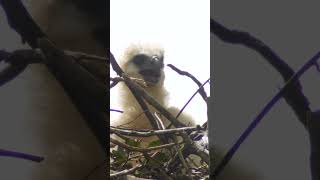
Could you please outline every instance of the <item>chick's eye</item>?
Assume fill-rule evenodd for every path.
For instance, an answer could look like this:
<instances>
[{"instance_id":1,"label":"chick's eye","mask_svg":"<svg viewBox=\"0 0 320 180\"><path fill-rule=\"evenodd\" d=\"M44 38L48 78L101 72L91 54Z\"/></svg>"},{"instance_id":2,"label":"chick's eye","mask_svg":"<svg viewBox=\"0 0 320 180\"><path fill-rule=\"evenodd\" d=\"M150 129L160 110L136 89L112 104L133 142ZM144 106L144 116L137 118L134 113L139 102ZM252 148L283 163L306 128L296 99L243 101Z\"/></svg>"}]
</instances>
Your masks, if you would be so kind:
<instances>
[{"instance_id":1,"label":"chick's eye","mask_svg":"<svg viewBox=\"0 0 320 180\"><path fill-rule=\"evenodd\" d=\"M141 66L141 65L145 64L146 60L144 59L146 58L145 55L137 55L133 58L132 62L137 65Z\"/></svg>"},{"instance_id":2,"label":"chick's eye","mask_svg":"<svg viewBox=\"0 0 320 180\"><path fill-rule=\"evenodd\" d=\"M152 58L153 61L160 61L159 57L155 55L153 55Z\"/></svg>"}]
</instances>

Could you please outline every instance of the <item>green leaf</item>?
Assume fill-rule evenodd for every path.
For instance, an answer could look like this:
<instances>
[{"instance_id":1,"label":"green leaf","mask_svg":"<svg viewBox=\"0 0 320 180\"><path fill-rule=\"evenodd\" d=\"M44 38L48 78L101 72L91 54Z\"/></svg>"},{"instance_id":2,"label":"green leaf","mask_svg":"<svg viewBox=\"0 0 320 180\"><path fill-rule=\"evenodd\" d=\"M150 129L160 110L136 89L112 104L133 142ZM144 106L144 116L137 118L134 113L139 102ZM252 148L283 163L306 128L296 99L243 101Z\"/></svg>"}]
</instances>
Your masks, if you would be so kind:
<instances>
[{"instance_id":1,"label":"green leaf","mask_svg":"<svg viewBox=\"0 0 320 180\"><path fill-rule=\"evenodd\" d=\"M127 153L121 148L117 149L119 150L112 150L111 155L117 164L119 164L124 163L127 159Z\"/></svg>"},{"instance_id":2,"label":"green leaf","mask_svg":"<svg viewBox=\"0 0 320 180\"><path fill-rule=\"evenodd\" d=\"M140 147L141 144L142 143L136 140L128 139L126 140L126 144L132 146L136 147Z\"/></svg>"},{"instance_id":3,"label":"green leaf","mask_svg":"<svg viewBox=\"0 0 320 180\"><path fill-rule=\"evenodd\" d=\"M154 159L155 160L159 162L163 162L162 163L166 162L170 160L170 155L168 153L160 152L158 153L153 157Z\"/></svg>"},{"instance_id":4,"label":"green leaf","mask_svg":"<svg viewBox=\"0 0 320 180\"><path fill-rule=\"evenodd\" d=\"M153 147L161 145L161 141L160 140L157 140L150 142L148 146L149 147Z\"/></svg>"}]
</instances>

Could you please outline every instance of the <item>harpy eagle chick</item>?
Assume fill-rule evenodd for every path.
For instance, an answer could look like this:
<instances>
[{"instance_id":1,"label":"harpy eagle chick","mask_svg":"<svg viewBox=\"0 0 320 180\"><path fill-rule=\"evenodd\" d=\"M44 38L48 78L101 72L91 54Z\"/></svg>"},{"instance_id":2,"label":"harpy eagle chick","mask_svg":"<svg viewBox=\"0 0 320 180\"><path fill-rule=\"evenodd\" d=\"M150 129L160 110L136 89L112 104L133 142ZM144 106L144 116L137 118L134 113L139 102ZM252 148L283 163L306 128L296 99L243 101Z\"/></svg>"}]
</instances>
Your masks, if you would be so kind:
<instances>
[{"instance_id":1,"label":"harpy eagle chick","mask_svg":"<svg viewBox=\"0 0 320 180\"><path fill-rule=\"evenodd\" d=\"M169 94L165 88L164 83L165 78L164 67L164 52L163 48L157 45L143 44L134 44L127 48L120 60L120 65L124 72L130 77L134 79L138 82L142 80L146 83L142 87L152 96L164 107L168 109L174 116L178 114L179 109L174 107L169 107L168 100ZM133 95L125 84L120 84L120 101L122 109L124 112L117 121L114 122L113 126L119 126L132 128L137 129L153 129L148 119L143 112L140 106ZM195 125L194 120L190 117L183 113L178 119L182 122L188 125ZM152 114L157 111L150 105L148 107ZM162 119L165 126L169 125L169 121L163 118Z\"/></svg>"}]
</instances>

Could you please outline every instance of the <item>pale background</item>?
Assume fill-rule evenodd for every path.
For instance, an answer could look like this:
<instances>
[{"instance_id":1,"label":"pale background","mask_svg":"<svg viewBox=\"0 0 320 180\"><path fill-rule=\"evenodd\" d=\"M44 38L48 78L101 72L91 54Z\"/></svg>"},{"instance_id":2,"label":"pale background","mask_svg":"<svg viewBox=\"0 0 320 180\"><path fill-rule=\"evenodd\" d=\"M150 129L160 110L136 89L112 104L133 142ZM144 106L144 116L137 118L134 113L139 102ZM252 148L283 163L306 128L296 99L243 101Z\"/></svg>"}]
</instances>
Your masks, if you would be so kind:
<instances>
[{"instance_id":1,"label":"pale background","mask_svg":"<svg viewBox=\"0 0 320 180\"><path fill-rule=\"evenodd\" d=\"M215 141L218 146L228 149L235 141L257 114L276 93L280 87L284 84L279 74L258 54L242 46L226 44L212 36L211 40L211 55L214 67L211 72L214 77L214 102L213 115L215 127ZM275 0L263 1L251 1L213 0L211 4L211 17L230 28L247 31L262 40L276 51L295 71L316 53L320 50L319 1L314 0L306 1L279 1ZM289 179L293 180L310 179L309 164L309 143L306 132L284 100L280 100L262 121L241 147L232 161L246 169L249 174L254 174L259 177L249 178L234 177L229 179L264 180L280 180ZM320 101L319 73L313 67L301 79L304 93L310 100L312 109L319 109Z\"/></svg>"},{"instance_id":2,"label":"pale background","mask_svg":"<svg viewBox=\"0 0 320 180\"><path fill-rule=\"evenodd\" d=\"M110 48L116 59L119 59L125 49L132 43L154 43L162 45L165 50L165 64L172 64L181 69L187 71L197 77L200 82L205 82L210 76L210 26L209 22L210 8L210 0L173 0L111 0L110 2L111 11L110 26ZM198 88L196 84L187 77L179 75L168 67L165 67L166 78L165 85L170 93L171 101L171 105L181 108ZM206 121L206 105L199 94L195 97L185 110L193 116L197 123L201 124ZM118 104L117 88L111 89L111 108L117 109L121 109ZM116 119L117 113L111 111L111 116L112 120ZM210 95L209 84L205 86L208 95ZM115 77L115 73L112 71L110 76Z\"/></svg>"}]
</instances>

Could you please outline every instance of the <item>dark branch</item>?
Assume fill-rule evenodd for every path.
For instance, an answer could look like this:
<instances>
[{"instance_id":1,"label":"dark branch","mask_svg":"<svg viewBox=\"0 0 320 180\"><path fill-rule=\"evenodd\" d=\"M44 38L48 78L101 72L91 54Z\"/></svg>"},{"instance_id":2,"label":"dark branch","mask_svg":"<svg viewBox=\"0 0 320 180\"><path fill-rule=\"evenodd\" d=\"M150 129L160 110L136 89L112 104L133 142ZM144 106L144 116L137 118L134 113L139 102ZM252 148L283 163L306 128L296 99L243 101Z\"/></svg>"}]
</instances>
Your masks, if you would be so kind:
<instances>
[{"instance_id":1,"label":"dark branch","mask_svg":"<svg viewBox=\"0 0 320 180\"><path fill-rule=\"evenodd\" d=\"M23 42L27 42L32 48L36 48L38 47L37 40L38 38L45 37L45 35L38 25L36 24L20 0L0 0L0 3L6 13L8 22L11 28L15 30L18 34L20 34L23 41Z\"/></svg>"},{"instance_id":2,"label":"dark branch","mask_svg":"<svg viewBox=\"0 0 320 180\"><path fill-rule=\"evenodd\" d=\"M193 75L186 71L183 71L179 69L173 65L171 64L166 65L168 66L179 74L182 75L186 76L190 78L198 85L200 89L199 88L199 93L206 102L207 96L207 95L203 87L202 88L202 84L197 78L196 79Z\"/></svg>"},{"instance_id":3,"label":"dark branch","mask_svg":"<svg viewBox=\"0 0 320 180\"><path fill-rule=\"evenodd\" d=\"M305 73L312 65L317 67L318 63L317 61L320 56L320 51L312 58L308 61L294 74L292 69L281 59L267 46L262 43L262 42L251 36L247 33L238 31L231 31L211 19L211 31L221 39L224 41L231 43L237 43L242 44L258 52L277 70L287 82L285 85L271 100L243 133L228 152L221 162L213 172L213 177L217 176L232 157L241 144L258 124L265 115L280 98L284 97L287 102L292 108L301 122L309 133L311 145L311 168L312 178L315 180L319 179L320 160L319 156L320 150L320 143L318 143L320 139L320 132L319 134L320 125L319 121L320 117L317 113L311 111L309 107L309 102L302 92L301 86L298 80L304 72Z\"/></svg>"},{"instance_id":4,"label":"dark branch","mask_svg":"<svg viewBox=\"0 0 320 180\"><path fill-rule=\"evenodd\" d=\"M230 30L225 27L217 22L211 18L211 32L213 33L223 41L234 44L240 44L254 50L264 57L276 70L280 73L286 83L294 74L293 69L283 60L270 48L258 39L252 36L248 33L235 30ZM306 112L310 111L309 102L302 92L302 88L300 83L301 82L297 81L289 86L283 94L283 96L288 104L291 106L301 123L306 127Z\"/></svg>"},{"instance_id":5,"label":"dark branch","mask_svg":"<svg viewBox=\"0 0 320 180\"><path fill-rule=\"evenodd\" d=\"M32 161L39 162L43 161L44 158L42 157L37 156L23 153L19 152L11 151L0 149L0 156L5 156L17 158L24 159Z\"/></svg>"}]
</instances>

